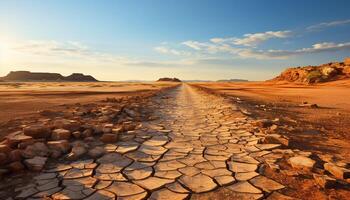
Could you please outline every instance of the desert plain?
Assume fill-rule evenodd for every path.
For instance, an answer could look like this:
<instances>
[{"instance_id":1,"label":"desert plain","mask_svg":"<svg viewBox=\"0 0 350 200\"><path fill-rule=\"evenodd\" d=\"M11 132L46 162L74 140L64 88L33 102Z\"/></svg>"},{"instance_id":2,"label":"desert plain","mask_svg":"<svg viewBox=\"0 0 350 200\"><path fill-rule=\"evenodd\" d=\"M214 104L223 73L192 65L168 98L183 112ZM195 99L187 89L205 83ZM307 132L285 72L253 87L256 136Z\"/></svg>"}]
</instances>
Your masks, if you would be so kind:
<instances>
[{"instance_id":1,"label":"desert plain","mask_svg":"<svg viewBox=\"0 0 350 200\"><path fill-rule=\"evenodd\" d=\"M349 195L349 164L350 140L348 133L350 126L350 82L345 80L309 85L284 82L275 83L267 82L222 83L216 82L147 82L143 83L117 82L2 82L0 92L1 153L3 166L0 198L6 199L169 199L282 199L347 199Z\"/></svg>"}]
</instances>

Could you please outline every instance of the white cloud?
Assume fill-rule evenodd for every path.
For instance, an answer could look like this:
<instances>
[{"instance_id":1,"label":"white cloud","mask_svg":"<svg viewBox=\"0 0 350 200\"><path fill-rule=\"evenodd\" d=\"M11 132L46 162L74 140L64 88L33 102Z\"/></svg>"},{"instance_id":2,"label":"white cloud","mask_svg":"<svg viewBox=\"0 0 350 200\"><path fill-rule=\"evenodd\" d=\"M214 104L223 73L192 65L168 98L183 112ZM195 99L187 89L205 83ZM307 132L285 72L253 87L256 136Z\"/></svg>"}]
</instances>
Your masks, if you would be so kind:
<instances>
[{"instance_id":1,"label":"white cloud","mask_svg":"<svg viewBox=\"0 0 350 200\"><path fill-rule=\"evenodd\" d=\"M164 46L157 46L159 47L155 47L154 50L159 53L163 54L167 54L179 56L188 56L192 54L189 52L172 49Z\"/></svg>"},{"instance_id":2,"label":"white cloud","mask_svg":"<svg viewBox=\"0 0 350 200\"><path fill-rule=\"evenodd\" d=\"M289 31L267 31L269 32L259 33L249 34L245 34L243 38L231 38L228 40L232 40L235 45L241 45L251 47L257 46L259 44L267 40L274 38L286 38L291 36L293 32Z\"/></svg>"},{"instance_id":3,"label":"white cloud","mask_svg":"<svg viewBox=\"0 0 350 200\"><path fill-rule=\"evenodd\" d=\"M79 42L74 41L64 42L60 42L52 40L30 40L28 41L19 41L13 42L7 45L9 53L22 56L23 57L37 59L64 60L71 59L82 60L87 60L99 62L125 62L129 61L125 58L111 54L101 52L91 49L85 45Z\"/></svg>"},{"instance_id":4,"label":"white cloud","mask_svg":"<svg viewBox=\"0 0 350 200\"><path fill-rule=\"evenodd\" d=\"M197 50L201 50L206 47L208 46L208 44L199 42L198 41L194 41L190 40L191 41L186 41L182 43L184 45L193 49Z\"/></svg>"},{"instance_id":5,"label":"white cloud","mask_svg":"<svg viewBox=\"0 0 350 200\"><path fill-rule=\"evenodd\" d=\"M344 25L350 24L350 19L346 19L348 20L342 20L329 22L325 22L310 26L306 28L309 31L316 31L328 28L333 27Z\"/></svg>"},{"instance_id":6,"label":"white cloud","mask_svg":"<svg viewBox=\"0 0 350 200\"><path fill-rule=\"evenodd\" d=\"M269 59L284 59L292 56L310 54L315 53L328 52L332 52L346 50L350 50L350 42L344 43L340 43L324 42L322 43L317 43L308 48L304 48L295 50L258 50L248 49L242 50L237 54L240 56L244 58Z\"/></svg>"}]
</instances>

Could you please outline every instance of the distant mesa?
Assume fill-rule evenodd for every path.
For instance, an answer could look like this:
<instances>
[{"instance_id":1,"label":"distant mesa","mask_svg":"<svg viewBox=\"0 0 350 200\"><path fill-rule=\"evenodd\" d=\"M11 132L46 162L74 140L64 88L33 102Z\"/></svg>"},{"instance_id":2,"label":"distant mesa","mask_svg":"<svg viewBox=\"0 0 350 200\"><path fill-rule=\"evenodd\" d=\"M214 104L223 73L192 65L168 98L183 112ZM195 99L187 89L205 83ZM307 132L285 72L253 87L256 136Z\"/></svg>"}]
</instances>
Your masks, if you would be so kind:
<instances>
[{"instance_id":1,"label":"distant mesa","mask_svg":"<svg viewBox=\"0 0 350 200\"><path fill-rule=\"evenodd\" d=\"M98 81L93 77L89 75L85 75L81 73L74 73L70 75L65 77L58 73L49 73L39 72L19 71L11 71L9 74L4 77L0 77L0 81L20 81L27 82L34 81L43 82L48 81L46 82L54 81L81 82L94 82Z\"/></svg>"},{"instance_id":2,"label":"distant mesa","mask_svg":"<svg viewBox=\"0 0 350 200\"><path fill-rule=\"evenodd\" d=\"M170 78L164 77L166 78L161 78L156 81L160 82L181 82L181 80L177 78Z\"/></svg>"},{"instance_id":3,"label":"distant mesa","mask_svg":"<svg viewBox=\"0 0 350 200\"><path fill-rule=\"evenodd\" d=\"M350 58L346 58L343 62L333 62L317 66L313 66L295 67L289 68L282 72L280 75L269 81L276 82L283 81L299 83L304 83L309 84L326 82L346 79L350 79Z\"/></svg>"},{"instance_id":4,"label":"distant mesa","mask_svg":"<svg viewBox=\"0 0 350 200\"><path fill-rule=\"evenodd\" d=\"M248 82L248 80L242 79L225 79L221 80L217 80L217 82Z\"/></svg>"}]
</instances>

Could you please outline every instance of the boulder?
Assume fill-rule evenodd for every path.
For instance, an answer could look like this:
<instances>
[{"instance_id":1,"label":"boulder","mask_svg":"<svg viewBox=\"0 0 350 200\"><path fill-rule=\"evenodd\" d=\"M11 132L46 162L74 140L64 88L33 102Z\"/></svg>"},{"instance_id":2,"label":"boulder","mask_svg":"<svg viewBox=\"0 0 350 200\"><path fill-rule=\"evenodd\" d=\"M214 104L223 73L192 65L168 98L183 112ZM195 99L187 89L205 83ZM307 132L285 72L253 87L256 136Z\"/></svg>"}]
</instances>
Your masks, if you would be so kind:
<instances>
[{"instance_id":1,"label":"boulder","mask_svg":"<svg viewBox=\"0 0 350 200\"><path fill-rule=\"evenodd\" d=\"M116 134L110 133L106 133L102 135L100 139L102 142L107 143L114 143L118 141L118 135Z\"/></svg>"},{"instance_id":2,"label":"boulder","mask_svg":"<svg viewBox=\"0 0 350 200\"><path fill-rule=\"evenodd\" d=\"M35 157L30 159L26 159L24 162L28 169L34 171L41 171L46 163L47 159L47 157L35 156Z\"/></svg>"},{"instance_id":3,"label":"boulder","mask_svg":"<svg viewBox=\"0 0 350 200\"><path fill-rule=\"evenodd\" d=\"M71 147L70 143L66 140L59 140L57 141L51 141L47 142L48 147L52 150L58 151L62 153L68 153Z\"/></svg>"},{"instance_id":4,"label":"boulder","mask_svg":"<svg viewBox=\"0 0 350 200\"><path fill-rule=\"evenodd\" d=\"M79 143L75 144L72 148L71 152L67 155L67 159L72 160L76 160L80 158L81 157L86 154L87 150L85 146L86 145L83 145Z\"/></svg>"},{"instance_id":5,"label":"boulder","mask_svg":"<svg viewBox=\"0 0 350 200\"><path fill-rule=\"evenodd\" d=\"M56 120L53 125L56 129L65 129L71 131L69 132L74 132L79 130L81 126L81 125L78 121L74 120L60 119L61 120Z\"/></svg>"},{"instance_id":6,"label":"boulder","mask_svg":"<svg viewBox=\"0 0 350 200\"><path fill-rule=\"evenodd\" d=\"M350 178L350 170L345 168L340 167L332 163L325 163L324 165L324 169L326 170L337 178L340 179L346 179Z\"/></svg>"},{"instance_id":7,"label":"boulder","mask_svg":"<svg viewBox=\"0 0 350 200\"><path fill-rule=\"evenodd\" d=\"M22 131L19 131L12 133L7 136L6 135L7 142L10 146L15 147L20 143L25 142L31 141L34 139L30 136L24 135Z\"/></svg>"},{"instance_id":8,"label":"boulder","mask_svg":"<svg viewBox=\"0 0 350 200\"><path fill-rule=\"evenodd\" d=\"M315 161L307 157L303 156L296 156L289 158L288 161L291 166L296 169L305 171L309 171L314 167L315 163Z\"/></svg>"},{"instance_id":9,"label":"boulder","mask_svg":"<svg viewBox=\"0 0 350 200\"><path fill-rule=\"evenodd\" d=\"M41 142L37 142L32 145L27 146L23 152L22 150L22 156L25 158L32 158L37 156L44 157L48 156L49 152L49 150L47 146L43 143Z\"/></svg>"},{"instance_id":10,"label":"boulder","mask_svg":"<svg viewBox=\"0 0 350 200\"><path fill-rule=\"evenodd\" d=\"M99 146L94 148L90 150L89 149L88 155L93 158L98 158L105 154L106 152L104 148Z\"/></svg>"},{"instance_id":11,"label":"boulder","mask_svg":"<svg viewBox=\"0 0 350 200\"><path fill-rule=\"evenodd\" d=\"M23 129L24 134L31 137L36 139L41 138L49 138L51 135L51 129L48 127L44 125L30 125L32 126L28 126Z\"/></svg>"},{"instance_id":12,"label":"boulder","mask_svg":"<svg viewBox=\"0 0 350 200\"><path fill-rule=\"evenodd\" d=\"M51 138L54 140L69 140L71 136L71 132L69 130L63 129L55 129L52 133Z\"/></svg>"}]
</instances>

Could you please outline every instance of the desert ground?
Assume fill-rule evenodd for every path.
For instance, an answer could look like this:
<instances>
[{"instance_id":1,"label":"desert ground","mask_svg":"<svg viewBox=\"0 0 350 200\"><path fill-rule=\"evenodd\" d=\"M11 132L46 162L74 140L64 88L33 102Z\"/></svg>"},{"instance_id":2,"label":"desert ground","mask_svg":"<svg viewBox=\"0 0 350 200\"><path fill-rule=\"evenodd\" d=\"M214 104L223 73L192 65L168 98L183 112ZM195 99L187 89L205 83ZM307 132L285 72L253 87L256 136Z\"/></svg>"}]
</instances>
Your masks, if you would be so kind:
<instances>
[{"instance_id":1,"label":"desert ground","mask_svg":"<svg viewBox=\"0 0 350 200\"><path fill-rule=\"evenodd\" d=\"M3 180L0 184L0 199L186 199L348 199L350 194L349 185L350 180L349 163L349 138L346 131L349 127L349 91L347 82L308 86L295 84L241 83L97 83L2 83L0 102L1 112L1 133L4 140L0 143L1 176ZM318 107L310 106L317 103Z\"/></svg>"}]
</instances>

